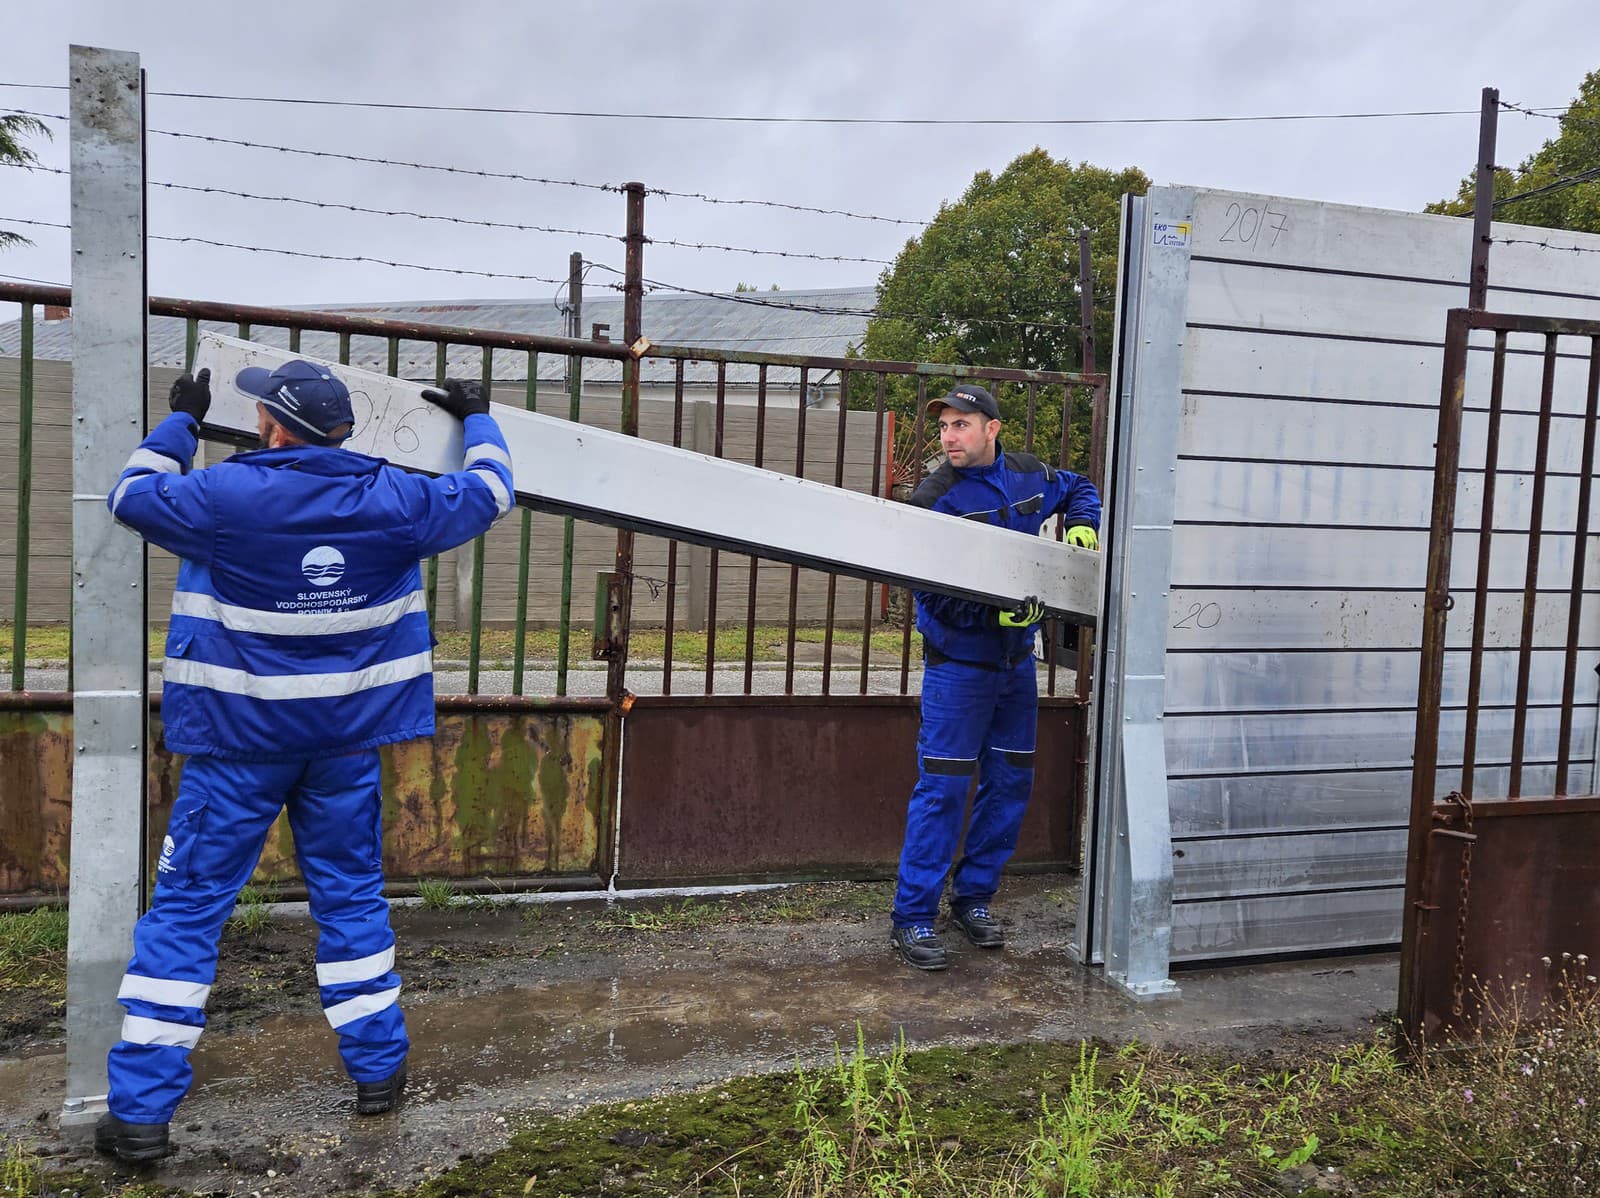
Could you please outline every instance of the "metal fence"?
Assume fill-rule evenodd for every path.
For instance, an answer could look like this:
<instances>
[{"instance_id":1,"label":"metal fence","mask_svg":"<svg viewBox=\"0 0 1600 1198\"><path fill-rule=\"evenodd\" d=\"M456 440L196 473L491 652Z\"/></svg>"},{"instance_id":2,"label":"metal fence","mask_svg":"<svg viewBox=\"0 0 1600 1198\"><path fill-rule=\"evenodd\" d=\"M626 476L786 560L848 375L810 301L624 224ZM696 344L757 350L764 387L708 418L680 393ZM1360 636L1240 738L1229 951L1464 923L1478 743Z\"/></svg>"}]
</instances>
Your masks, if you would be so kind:
<instances>
[{"instance_id":1,"label":"metal fence","mask_svg":"<svg viewBox=\"0 0 1600 1198\"><path fill-rule=\"evenodd\" d=\"M625 672L604 693L799 693L812 686L823 694L914 694L914 635L910 603L894 603L888 587L807 569L628 533L629 561L619 574L613 534L587 522L525 511L469 548L426 564L426 586L437 627L467 634L462 668L441 670L441 690L567 696L585 659L621 659ZM926 399L951 377L977 379L1022 410L1022 427L1004 435L1008 444L1097 475L1093 430L1074 426L1073 407L1103 411L1104 379L1094 374L955 367L653 345L643 355L654 371L670 373L670 399L633 404L633 431L679 446L701 445L712 454L875 495L904 495L920 479L930 441L923 414ZM626 425L628 404L585 395L583 380L601 367L614 375L631 357L621 343L418 324L365 317L153 298L150 317L183 322L186 368L202 328L410 377L431 357L433 381L472 372L493 388L496 399L587 423ZM41 488L40 458L65 462L70 386L64 365L35 358L39 307L70 311L71 295L63 288L0 283L0 301L14 302L21 313L13 389L0 373L0 437L15 441L16 487L0 499L0 518L12 533L12 614L11 690L25 690L25 636L32 606L56 615L67 610L68 504L59 482ZM605 572L632 590L629 619L608 631L593 624L595 575ZM786 399L825 375L837 377L841 408L823 412ZM1055 628L1043 689L1058 694L1058 662L1072 658L1080 633ZM731 407L726 393L732 373L754 377L755 403ZM565 387L539 386L540 359L550 355L567 362ZM151 373L150 414L159 416L175 364ZM699 405L685 375L710 366L715 375ZM511 645L486 656L485 631L509 627ZM554 630L555 647L539 656L530 650L530 632ZM650 630L650 656L631 662L629 638ZM1084 670L1060 693L1086 697L1089 680ZM1040 428L1060 429L1054 445L1035 444ZM175 567L162 562L155 567L155 591ZM49 375L51 403L40 407L41 379ZM40 558L42 527L53 550Z\"/></svg>"},{"instance_id":2,"label":"metal fence","mask_svg":"<svg viewBox=\"0 0 1600 1198\"><path fill-rule=\"evenodd\" d=\"M1599 580L1590 568L1592 504L1600 398L1600 321L1522 316L1457 309L1448 318L1439 416L1409 829L1400 1015L1413 1038L1470 1028L1485 1001L1503 1001L1507 984L1526 988L1520 1000L1530 1015L1563 983L1560 961L1600 951L1600 909L1592 851L1600 834L1600 797L1595 794Z\"/></svg>"}]
</instances>

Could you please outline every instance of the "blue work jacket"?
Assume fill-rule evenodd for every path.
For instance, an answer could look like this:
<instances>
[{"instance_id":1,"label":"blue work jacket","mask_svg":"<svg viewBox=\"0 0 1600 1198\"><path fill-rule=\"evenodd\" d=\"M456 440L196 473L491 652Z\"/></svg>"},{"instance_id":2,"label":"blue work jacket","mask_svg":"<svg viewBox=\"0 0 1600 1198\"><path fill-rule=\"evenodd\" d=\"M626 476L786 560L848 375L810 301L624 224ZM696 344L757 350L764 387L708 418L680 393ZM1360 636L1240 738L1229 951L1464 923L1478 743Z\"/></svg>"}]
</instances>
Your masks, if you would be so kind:
<instances>
[{"instance_id":1,"label":"blue work jacket","mask_svg":"<svg viewBox=\"0 0 1600 1198\"><path fill-rule=\"evenodd\" d=\"M487 414L466 417L464 470L431 479L345 449L300 445L240 453L203 470L189 471L198 441L193 417L175 412L154 429L135 451L107 500L114 517L181 559L164 662L162 714L166 747L172 751L260 763L329 756L434 733L430 625L418 562L484 533L514 502L510 460L500 430Z\"/></svg>"},{"instance_id":2,"label":"blue work jacket","mask_svg":"<svg viewBox=\"0 0 1600 1198\"><path fill-rule=\"evenodd\" d=\"M1086 525L1098 530L1101 514L1100 498L1094 485L1084 476L1050 466L1029 453L1006 453L997 441L996 459L987 466L957 468L946 462L921 482L909 501L916 506L1037 536L1045 519L1063 513L1067 527ZM998 624L999 609L992 605L917 590L915 595L918 627L926 647L944 658L992 669L1007 669L1020 663L1032 654L1037 625L1008 629ZM983 564L973 563L974 572L981 572Z\"/></svg>"}]
</instances>

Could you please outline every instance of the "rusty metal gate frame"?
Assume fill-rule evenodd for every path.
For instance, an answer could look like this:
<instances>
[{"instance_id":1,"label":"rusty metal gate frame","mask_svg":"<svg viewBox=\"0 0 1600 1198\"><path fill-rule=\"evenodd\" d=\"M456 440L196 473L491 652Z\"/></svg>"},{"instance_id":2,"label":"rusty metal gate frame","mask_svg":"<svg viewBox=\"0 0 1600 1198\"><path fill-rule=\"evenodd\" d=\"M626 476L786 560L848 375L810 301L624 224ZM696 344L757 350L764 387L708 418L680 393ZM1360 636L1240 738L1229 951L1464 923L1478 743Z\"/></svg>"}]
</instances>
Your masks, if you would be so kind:
<instances>
[{"instance_id":1,"label":"rusty metal gate frame","mask_svg":"<svg viewBox=\"0 0 1600 1198\"><path fill-rule=\"evenodd\" d=\"M401 341L420 341L438 346L436 372L443 376L445 345L481 349L484 378L493 379L492 351L526 354L531 365L539 355L622 362L637 421L637 362L654 358L669 363L674 373L673 444L683 443L685 422L685 364L704 361L715 365L715 456L723 456L722 427L729 402L724 389L731 367L758 370L757 464L761 463L760 418L767 410L768 372L797 370L803 395L808 379L835 373L841 393L865 402L863 415L874 423L871 494L887 493L895 454L886 392L892 379L915 394L914 445L925 440L924 406L932 386L946 378L971 378L996 389L1013 389L1024 402L1025 418L1014 432L1021 449L1035 449L1035 423L1053 387L1062 391L1061 456L1066 459L1070 433L1087 435L1087 474L1098 483L1103 452L1106 375L1095 372L1092 345L1085 345L1085 372L1075 373L729 351L687 346L641 344L639 355L618 343L423 324L408 321L151 297L150 315L180 318L188 323L186 361L192 361L200 321L228 322L245 339L287 328L290 348L298 349L302 331L337 336L340 361L352 358L352 337L379 338L387 345L388 373L397 374ZM602 721L602 762L592 785L596 831L593 859L585 869L566 855L545 880L566 885L601 885L631 872L671 883L672 873L656 853L635 868L615 858L617 803L622 794L622 729L632 702L626 671L629 620L623 601L633 582L631 561L621 559L614 577L612 623L595 647L607 660L607 695L598 700L567 697L562 682L566 659L563 652L554 697L522 694L522 649L517 650L513 696L477 694L482 551L474 553L473 649L466 694L452 699L463 720L493 721L534 715ZM1061 785L1041 787L1051 795L1047 834L1026 838L1019 864L1031 858L1038 865L1076 865L1081 855L1081 819L1090 673L1089 633L1061 627L1045 662L1042 710L1059 710L1063 743L1053 747L1056 764L1045 771ZM859 714L882 699L868 694L868 654L847 663L833 634L848 601L836 593L837 577L829 577L822 658L823 695L809 699L795 692L797 566L786 569L789 613L782 696L744 704L782 722L785 706L804 712L805 736L847 731L860 723ZM677 542L669 544L663 697L645 700L645 707L682 708L682 716L716 705L715 696L674 688L674 679L701 672L672 661ZM872 660L898 675L898 703L913 728L916 720L911 617L907 609L898 622L897 651L876 650ZM73 295L65 288L0 282L0 299L22 305L25 347L31 347L34 303L70 309ZM810 845L801 845L801 859L772 875L862 876L865 844L831 863L813 863ZM541 880L521 867L488 881L479 870L461 884L517 889L541 886ZM743 691L751 697L755 571L749 581ZM1075 430L1069 414L1075 389L1091 397L1092 426ZM707 622L705 669L707 691L715 656L715 602ZM793 470L804 473L806 407L798 408L799 438ZM846 430L841 412L833 484L843 486L842 457ZM32 357L24 349L22 411L31 393ZM630 790L649 783L656 771L646 768L631 772ZM872 622L878 584L868 584L864 621ZM1074 665L1083 662L1074 679L1058 678L1058 667ZM631 558L630 534L618 533L619 551ZM18 500L19 527L26 528L26 496ZM911 462L910 484L920 479L922 460ZM730 865L713 871L730 877L748 873ZM718 553L711 551L711 577L714 596ZM528 405L532 409L535 371L529 370ZM895 804L903 804L902 787L891 785ZM25 563L19 571L24 596L28 580ZM29 464L27 448L19 444L24 472ZM701 861L687 872L697 878L706 866ZM1056 539L1063 535L1059 518L1053 522ZM415 873L416 862L407 860L404 873ZM844 671L856 676L839 687ZM20 680L22 653L13 675ZM582 373L572 371L575 388Z\"/></svg>"},{"instance_id":2,"label":"rusty metal gate frame","mask_svg":"<svg viewBox=\"0 0 1600 1198\"><path fill-rule=\"evenodd\" d=\"M1522 999L1537 1006L1561 983L1561 953L1595 952L1600 931L1600 873L1591 848L1600 838L1600 795L1570 792L1575 700L1600 396L1600 321L1524 316L1455 308L1448 314L1443 363L1409 826L1399 1002L1400 1023L1413 1042L1468 1029L1503 978L1528 988ZM1475 792L1497 777L1501 763L1478 760L1495 516L1510 334L1543 337L1520 629L1505 645L1516 650L1517 669L1504 793L1485 797ZM1484 439L1483 480L1476 545L1469 665L1458 786L1439 797L1456 762L1440 761L1448 618L1455 605L1451 581L1471 334L1493 332L1493 356ZM1562 648L1563 662L1553 780L1548 796L1522 797L1528 758L1530 685L1533 671L1542 541L1559 535L1574 539ZM1546 524L1557 372L1562 338L1588 338L1586 393L1575 519L1568 528ZM1591 761L1588 788L1596 789Z\"/></svg>"}]
</instances>

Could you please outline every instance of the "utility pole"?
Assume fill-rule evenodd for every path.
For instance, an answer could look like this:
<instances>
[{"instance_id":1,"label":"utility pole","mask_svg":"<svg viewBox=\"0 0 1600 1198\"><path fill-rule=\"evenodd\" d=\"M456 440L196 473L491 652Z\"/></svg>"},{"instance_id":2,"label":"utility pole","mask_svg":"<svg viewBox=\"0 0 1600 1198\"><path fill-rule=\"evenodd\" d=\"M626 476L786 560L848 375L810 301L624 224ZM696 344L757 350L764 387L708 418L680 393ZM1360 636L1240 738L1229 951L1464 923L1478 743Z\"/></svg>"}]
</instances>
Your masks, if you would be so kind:
<instances>
[{"instance_id":1,"label":"utility pole","mask_svg":"<svg viewBox=\"0 0 1600 1198\"><path fill-rule=\"evenodd\" d=\"M583 271L584 260L581 252L573 252L569 257L568 305L566 335L574 339L582 337Z\"/></svg>"}]
</instances>

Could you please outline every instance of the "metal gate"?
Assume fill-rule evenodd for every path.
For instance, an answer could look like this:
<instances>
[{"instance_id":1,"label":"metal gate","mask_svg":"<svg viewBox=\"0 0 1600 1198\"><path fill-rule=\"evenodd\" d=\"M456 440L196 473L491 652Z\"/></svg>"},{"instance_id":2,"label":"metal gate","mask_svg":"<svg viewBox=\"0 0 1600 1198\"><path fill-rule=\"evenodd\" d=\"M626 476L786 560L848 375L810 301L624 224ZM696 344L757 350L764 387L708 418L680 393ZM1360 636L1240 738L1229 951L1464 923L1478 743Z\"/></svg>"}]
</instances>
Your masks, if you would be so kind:
<instances>
[{"instance_id":1,"label":"metal gate","mask_svg":"<svg viewBox=\"0 0 1600 1198\"><path fill-rule=\"evenodd\" d=\"M1507 985L1522 986L1535 1008L1558 984L1581 954L1600 959L1600 797L1596 783L1597 668L1600 664L1600 570L1590 564L1593 485L1600 396L1600 321L1533 317L1457 309L1448 318L1439 416L1407 860L1400 1010L1408 1034L1428 1038L1471 1027L1484 1002L1502 1001Z\"/></svg>"},{"instance_id":2,"label":"metal gate","mask_svg":"<svg viewBox=\"0 0 1600 1198\"><path fill-rule=\"evenodd\" d=\"M463 641L461 666L438 669L441 735L431 749L386 752L389 838L385 863L396 892L429 875L487 888L879 876L892 872L913 773L920 671L910 608L878 584L523 510L476 543L429 563L426 578L436 626ZM1104 375L737 352L694 346L651 345L637 358L625 344L389 319L156 298L150 302L150 414L165 414L165 391L204 328L404 377L480 376L505 401L878 496L916 485L929 445L922 404L952 377L977 378L1016 409L1003 441L1092 473L1095 441L1089 416L1104 406ZM0 819L16 832L0 843L0 897L60 893L67 873L72 677L55 694L24 693L24 637L31 611L61 621L70 587L61 552L69 499L70 291L0 282L22 319L1 333L0 434L17 479L0 494L0 580L13 599L11 695L0 693L0 780ZM1089 672L1070 673L1088 634L1058 626L1043 678L1038 787L1016 860L1018 867L1064 867L1078 860ZM159 844L174 770L153 723L148 838ZM291 857L270 851L256 879L288 897L299 892ZM168 555L151 552L150 593L169 593L175 567ZM842 399L826 409L805 402L825 388ZM533 645L540 632L557 640L544 661ZM918 416L895 420L896 390ZM498 653L490 641L510 631L511 643Z\"/></svg>"}]
</instances>

